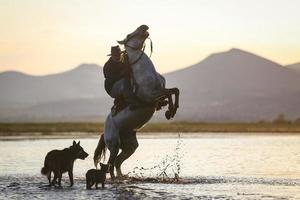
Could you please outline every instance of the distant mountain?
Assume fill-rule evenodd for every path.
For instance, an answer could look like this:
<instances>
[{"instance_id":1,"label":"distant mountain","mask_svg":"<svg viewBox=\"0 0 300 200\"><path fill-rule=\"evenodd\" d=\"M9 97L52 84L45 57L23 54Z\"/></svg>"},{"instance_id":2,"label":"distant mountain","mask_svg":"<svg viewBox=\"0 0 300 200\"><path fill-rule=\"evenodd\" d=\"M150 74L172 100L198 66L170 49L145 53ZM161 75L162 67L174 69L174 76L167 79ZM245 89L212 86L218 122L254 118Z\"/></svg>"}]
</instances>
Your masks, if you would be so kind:
<instances>
[{"instance_id":1,"label":"distant mountain","mask_svg":"<svg viewBox=\"0 0 300 200\"><path fill-rule=\"evenodd\" d=\"M101 67L95 64L83 64L72 70L61 73L42 76L32 76L17 72L5 72L0 74L0 94L1 92L0 105L1 112L0 115L0 121L6 121L39 120L43 121L60 119L61 120L84 120L92 118L99 119L99 117L103 117L103 111L111 106L111 101L103 89L104 87L104 79Z\"/></svg>"},{"instance_id":2,"label":"distant mountain","mask_svg":"<svg viewBox=\"0 0 300 200\"><path fill-rule=\"evenodd\" d=\"M102 75L102 68L94 64L83 64L74 69L63 73L41 76L33 76L24 74L17 72L5 72L0 74L0 89L1 93L6 95L1 95L0 104L14 103L21 104L28 104L32 105L39 103L82 98L99 98L104 97L104 93L98 90L103 87L103 82L104 78Z\"/></svg>"},{"instance_id":3,"label":"distant mountain","mask_svg":"<svg viewBox=\"0 0 300 200\"><path fill-rule=\"evenodd\" d=\"M296 71L296 72L300 73L300 63L294 63L296 64L287 65L286 67Z\"/></svg>"},{"instance_id":4,"label":"distant mountain","mask_svg":"<svg viewBox=\"0 0 300 200\"><path fill-rule=\"evenodd\" d=\"M167 87L178 87L181 91L179 111L174 120L185 121L248 121L271 120L281 113L292 119L300 117L300 75L293 70L261 57L239 49L233 49L229 51L213 54L202 61L192 66L166 74ZM112 102L104 90L102 68L94 64L82 64L74 69L63 73L44 76L31 76L16 72L8 72L0 73L0 121L77 121L104 120L111 106ZM155 116L155 120L161 120L163 112Z\"/></svg>"},{"instance_id":5,"label":"distant mountain","mask_svg":"<svg viewBox=\"0 0 300 200\"><path fill-rule=\"evenodd\" d=\"M214 54L212 54L199 63L181 70L166 74L167 86L178 86L181 90L181 106L177 117L182 120L205 121L248 121L269 120L275 118L280 112L291 118L300 117L300 76L292 71L278 64L264 58L242 50L236 49L232 49L228 51Z\"/></svg>"}]
</instances>

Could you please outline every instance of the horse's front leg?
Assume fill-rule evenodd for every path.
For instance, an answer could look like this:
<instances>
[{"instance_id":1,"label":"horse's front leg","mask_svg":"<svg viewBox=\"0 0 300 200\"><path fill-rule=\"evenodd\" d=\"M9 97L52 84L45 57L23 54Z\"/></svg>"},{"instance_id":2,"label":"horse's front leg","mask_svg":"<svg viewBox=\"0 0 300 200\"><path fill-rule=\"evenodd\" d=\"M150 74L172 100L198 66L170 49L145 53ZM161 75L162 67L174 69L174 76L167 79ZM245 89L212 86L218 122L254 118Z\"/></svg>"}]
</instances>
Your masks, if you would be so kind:
<instances>
[{"instance_id":1,"label":"horse's front leg","mask_svg":"<svg viewBox=\"0 0 300 200\"><path fill-rule=\"evenodd\" d=\"M168 104L168 109L165 113L165 117L169 120L170 119L175 115L174 112L175 110L173 101L172 96L171 90L165 88L160 91L160 96L159 94L157 99L156 97L156 102L160 102L160 101ZM162 105L167 105L165 104L158 104L158 110L160 109ZM167 99L167 101L164 100Z\"/></svg>"},{"instance_id":2,"label":"horse's front leg","mask_svg":"<svg viewBox=\"0 0 300 200\"><path fill-rule=\"evenodd\" d=\"M171 88L170 90L171 94L174 94L175 96L174 111L172 114L174 115L170 116L173 118L174 117L176 113L178 108L179 108L179 96L180 92L178 88Z\"/></svg>"},{"instance_id":3,"label":"horse's front leg","mask_svg":"<svg viewBox=\"0 0 300 200\"><path fill-rule=\"evenodd\" d=\"M165 117L169 120L175 115L175 110L172 97L173 96L169 95L167 96L168 100L168 109L165 113Z\"/></svg>"}]
</instances>

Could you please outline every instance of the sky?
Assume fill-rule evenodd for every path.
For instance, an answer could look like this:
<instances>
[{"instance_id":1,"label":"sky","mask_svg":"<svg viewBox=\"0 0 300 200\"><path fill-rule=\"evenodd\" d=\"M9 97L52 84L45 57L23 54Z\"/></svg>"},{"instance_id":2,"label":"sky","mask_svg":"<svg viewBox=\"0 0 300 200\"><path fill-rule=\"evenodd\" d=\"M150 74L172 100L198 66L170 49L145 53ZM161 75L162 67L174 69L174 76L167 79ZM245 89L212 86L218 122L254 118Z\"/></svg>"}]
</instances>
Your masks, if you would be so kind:
<instances>
[{"instance_id":1,"label":"sky","mask_svg":"<svg viewBox=\"0 0 300 200\"><path fill-rule=\"evenodd\" d=\"M197 63L212 53L228 50L233 47L242 49L265 57L283 65L300 62L300 1L296 0L191 0L180 1L160 0L143 1L139 0L109 0L105 1L99 0L0 0L0 72L12 70L34 75L42 75L61 72L72 69L82 63L95 63L103 66L107 60L110 47L117 44L115 40L121 40L129 33L136 29L140 24L146 24L150 27L149 31L154 47L153 54L151 58L158 71L162 73L173 71ZM145 50L149 54L150 48L149 41Z\"/></svg>"}]
</instances>

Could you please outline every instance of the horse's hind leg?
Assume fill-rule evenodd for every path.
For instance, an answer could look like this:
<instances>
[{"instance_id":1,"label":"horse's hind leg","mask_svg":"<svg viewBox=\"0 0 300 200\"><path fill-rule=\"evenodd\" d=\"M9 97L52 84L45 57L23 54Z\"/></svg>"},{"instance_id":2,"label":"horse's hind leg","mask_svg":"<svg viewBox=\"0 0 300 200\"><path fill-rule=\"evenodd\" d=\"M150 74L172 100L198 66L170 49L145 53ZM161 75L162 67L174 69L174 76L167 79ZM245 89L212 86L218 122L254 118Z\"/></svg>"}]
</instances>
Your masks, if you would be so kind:
<instances>
[{"instance_id":1,"label":"horse's hind leg","mask_svg":"<svg viewBox=\"0 0 300 200\"><path fill-rule=\"evenodd\" d=\"M114 147L109 148L110 152L110 155L108 163L109 165L109 170L111 178L114 179L115 177L114 171L115 161L119 151L119 146L120 145L116 144L114 145L112 146Z\"/></svg>"},{"instance_id":2,"label":"horse's hind leg","mask_svg":"<svg viewBox=\"0 0 300 200\"><path fill-rule=\"evenodd\" d=\"M138 146L138 144L135 131L131 130L132 131L128 131L120 133L121 141L121 147L122 151L117 157L115 163L117 175L118 177L123 176L121 169L121 164L127 159L134 153ZM124 135L122 134L124 133Z\"/></svg>"},{"instance_id":3,"label":"horse's hind leg","mask_svg":"<svg viewBox=\"0 0 300 200\"><path fill-rule=\"evenodd\" d=\"M117 156L115 164L116 167L117 177L122 177L123 175L122 171L121 170L121 164L127 159L134 153L134 149L133 151L131 150L122 150L122 152Z\"/></svg>"},{"instance_id":4,"label":"horse's hind leg","mask_svg":"<svg viewBox=\"0 0 300 200\"><path fill-rule=\"evenodd\" d=\"M115 161L119 151L120 139L119 138L119 129L115 124L112 119L111 115L109 115L106 120L105 125L104 137L105 143L110 152L109 160L108 161L109 167L109 171L112 179L116 178L115 177L114 172Z\"/></svg>"}]
</instances>

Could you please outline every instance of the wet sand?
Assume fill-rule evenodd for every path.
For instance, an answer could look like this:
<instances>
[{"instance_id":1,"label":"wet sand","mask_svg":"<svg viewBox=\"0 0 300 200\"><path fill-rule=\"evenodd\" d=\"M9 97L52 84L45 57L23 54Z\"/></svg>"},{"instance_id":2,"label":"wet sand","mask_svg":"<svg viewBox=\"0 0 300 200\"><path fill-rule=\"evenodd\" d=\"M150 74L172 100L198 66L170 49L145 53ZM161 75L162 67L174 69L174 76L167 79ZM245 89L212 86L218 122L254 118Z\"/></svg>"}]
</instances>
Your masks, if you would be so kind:
<instances>
[{"instance_id":1,"label":"wet sand","mask_svg":"<svg viewBox=\"0 0 300 200\"><path fill-rule=\"evenodd\" d=\"M0 189L1 192L0 199L89 199L95 199L99 198L104 199L182 199L247 199L251 200L258 199L295 199L300 198L300 180L270 179L231 178L229 177L208 177L186 178L177 182L172 180L166 181L149 178L132 178L120 181L114 181L108 180L104 189L97 189L85 190L85 180L82 178L75 178L75 183L73 187L68 187L69 183L65 176L63 180L61 188L55 187L48 187L45 178L38 176L1 176Z\"/></svg>"}]
</instances>

